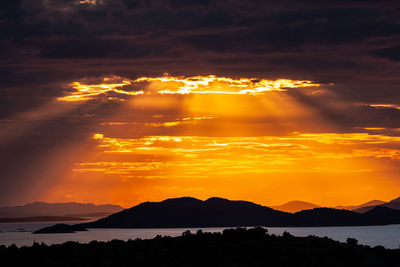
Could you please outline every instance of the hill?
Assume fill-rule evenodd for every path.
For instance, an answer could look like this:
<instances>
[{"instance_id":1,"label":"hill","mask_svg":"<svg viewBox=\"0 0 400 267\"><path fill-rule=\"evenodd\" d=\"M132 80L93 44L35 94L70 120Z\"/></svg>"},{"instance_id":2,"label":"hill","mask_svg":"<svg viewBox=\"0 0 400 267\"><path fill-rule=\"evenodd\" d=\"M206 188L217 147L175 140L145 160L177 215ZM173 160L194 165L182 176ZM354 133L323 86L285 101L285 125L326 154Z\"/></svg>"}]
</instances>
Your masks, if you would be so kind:
<instances>
[{"instance_id":1,"label":"hill","mask_svg":"<svg viewBox=\"0 0 400 267\"><path fill-rule=\"evenodd\" d=\"M293 213L301 211L310 209L319 208L320 206L315 204L303 201L291 201L282 205L276 206L271 206L273 209L281 211Z\"/></svg>"},{"instance_id":2,"label":"hill","mask_svg":"<svg viewBox=\"0 0 400 267\"><path fill-rule=\"evenodd\" d=\"M96 221L83 226L90 228L160 228L191 227L240 226L254 226L266 221L271 225L278 226L285 222L290 214L249 202L245 201L232 201L225 199L213 197L205 201L188 197L183 198L169 199L159 202L146 202Z\"/></svg>"},{"instance_id":3,"label":"hill","mask_svg":"<svg viewBox=\"0 0 400 267\"><path fill-rule=\"evenodd\" d=\"M362 214L346 210L340 210L329 208L319 208L298 212L293 214L279 211L263 206L249 202L243 201L235 201L219 198L211 198L205 201L200 200L193 198L186 197L184 198L168 199L161 202L146 202L93 222L80 224L78 225L87 228L173 228L196 227L220 227L243 226L275 226L279 227L290 226L347 226L370 225L380 225L400 223L400 211L395 210L388 208L377 207L367 213Z\"/></svg>"},{"instance_id":4,"label":"hill","mask_svg":"<svg viewBox=\"0 0 400 267\"><path fill-rule=\"evenodd\" d=\"M53 203L39 202L36 202L21 206L5 207L0 207L0 218L34 217L51 216L78 217L102 217L107 216L113 213L123 210L123 208L119 206L115 205L96 205L89 203L77 203L73 202L67 203Z\"/></svg>"},{"instance_id":5,"label":"hill","mask_svg":"<svg viewBox=\"0 0 400 267\"><path fill-rule=\"evenodd\" d=\"M364 213L368 211L369 211L375 207L380 206L387 207L396 210L400 210L400 197L392 200L391 201L376 205L372 205L361 207L353 210L360 213Z\"/></svg>"},{"instance_id":6,"label":"hill","mask_svg":"<svg viewBox=\"0 0 400 267\"><path fill-rule=\"evenodd\" d=\"M400 197L398 198L397 198L393 200L389 201L389 202L382 205L383 206L393 209L400 210Z\"/></svg>"},{"instance_id":7,"label":"hill","mask_svg":"<svg viewBox=\"0 0 400 267\"><path fill-rule=\"evenodd\" d=\"M370 207L379 205L387 203L385 201L377 200L373 200L359 205L343 206L342 207L341 205L333 207L336 209L343 209L355 211L359 209L365 208L366 207Z\"/></svg>"}]
</instances>

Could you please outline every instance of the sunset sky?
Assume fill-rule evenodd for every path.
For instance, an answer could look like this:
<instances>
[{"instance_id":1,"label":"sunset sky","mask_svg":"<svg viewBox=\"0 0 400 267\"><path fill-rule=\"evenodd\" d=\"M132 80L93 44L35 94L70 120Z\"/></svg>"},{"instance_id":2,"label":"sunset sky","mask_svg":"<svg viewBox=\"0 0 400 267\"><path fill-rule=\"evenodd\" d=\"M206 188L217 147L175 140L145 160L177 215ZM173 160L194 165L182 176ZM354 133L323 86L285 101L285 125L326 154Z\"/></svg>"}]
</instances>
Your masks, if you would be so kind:
<instances>
[{"instance_id":1,"label":"sunset sky","mask_svg":"<svg viewBox=\"0 0 400 267\"><path fill-rule=\"evenodd\" d=\"M0 206L25 204L32 201L109 203L129 207L144 201L159 201L167 198L189 196L205 199L215 196L238 200L246 200L265 205L276 205L293 200L301 200L328 206L358 204L375 199L387 201L400 196L400 5L394 1L300 1L179 0L4 0L0 5Z\"/></svg>"}]
</instances>

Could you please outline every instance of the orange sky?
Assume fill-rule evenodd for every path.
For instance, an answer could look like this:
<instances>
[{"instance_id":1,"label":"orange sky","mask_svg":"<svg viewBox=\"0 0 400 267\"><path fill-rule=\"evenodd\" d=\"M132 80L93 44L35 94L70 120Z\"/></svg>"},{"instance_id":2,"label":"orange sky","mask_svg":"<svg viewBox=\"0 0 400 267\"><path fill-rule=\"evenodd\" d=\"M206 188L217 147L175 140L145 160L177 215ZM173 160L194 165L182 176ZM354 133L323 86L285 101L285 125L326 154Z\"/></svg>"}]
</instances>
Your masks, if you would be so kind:
<instances>
[{"instance_id":1,"label":"orange sky","mask_svg":"<svg viewBox=\"0 0 400 267\"><path fill-rule=\"evenodd\" d=\"M174 77L166 74L161 77L151 78L145 77L133 80L116 76L110 76L95 80L84 79L66 85L65 95L56 99L49 107L57 106L63 109L74 108L90 103L97 105L109 101L118 102L118 108L107 114L82 141L59 152L72 160L71 166L61 174L62 179L50 187L42 197L43 201L71 201L101 203L113 203L128 207L144 201L157 201L172 197L191 196L204 199L214 196L253 201L265 205L275 205L294 200L302 200L328 206L343 204L358 204L374 199L389 200L398 196L400 182L398 178L400 153L400 138L395 135L400 129L373 127L356 127L344 128L325 119L313 105L299 101L298 95L312 99L327 110L345 113L351 104L341 99L329 89L336 85L286 79L273 80L244 78L238 79L212 76ZM45 116L56 111L46 109L40 116ZM386 103L377 103L373 108L379 108ZM86 116L97 116L94 112Z\"/></svg>"}]
</instances>

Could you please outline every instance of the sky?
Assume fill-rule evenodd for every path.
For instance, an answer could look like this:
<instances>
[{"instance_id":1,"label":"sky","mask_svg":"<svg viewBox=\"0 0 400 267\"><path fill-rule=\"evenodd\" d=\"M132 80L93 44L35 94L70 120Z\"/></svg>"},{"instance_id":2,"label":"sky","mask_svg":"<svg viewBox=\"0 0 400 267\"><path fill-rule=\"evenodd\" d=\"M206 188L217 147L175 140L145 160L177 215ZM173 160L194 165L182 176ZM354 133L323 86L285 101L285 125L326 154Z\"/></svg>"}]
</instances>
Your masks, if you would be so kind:
<instances>
[{"instance_id":1,"label":"sky","mask_svg":"<svg viewBox=\"0 0 400 267\"><path fill-rule=\"evenodd\" d=\"M265 205L276 205L293 200L301 200L327 206L358 204L375 199L388 201L400 195L400 4L396 1L278 1L198 0L2 0L0 7L0 205L18 205L36 201L110 203L129 207L145 201L160 201L167 198L189 196L204 199L214 196L251 201Z\"/></svg>"}]
</instances>

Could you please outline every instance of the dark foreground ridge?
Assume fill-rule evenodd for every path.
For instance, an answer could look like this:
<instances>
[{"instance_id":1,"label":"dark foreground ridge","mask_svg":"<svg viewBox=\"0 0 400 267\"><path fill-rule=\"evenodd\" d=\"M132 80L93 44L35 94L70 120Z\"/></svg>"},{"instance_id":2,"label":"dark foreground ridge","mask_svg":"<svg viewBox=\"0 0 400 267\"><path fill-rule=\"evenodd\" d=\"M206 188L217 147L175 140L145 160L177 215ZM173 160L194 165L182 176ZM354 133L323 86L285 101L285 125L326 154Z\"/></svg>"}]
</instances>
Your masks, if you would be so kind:
<instances>
[{"instance_id":1,"label":"dark foreground ridge","mask_svg":"<svg viewBox=\"0 0 400 267\"><path fill-rule=\"evenodd\" d=\"M159 236L150 240L135 240L123 241L115 240L108 242L93 241L88 244L82 244L75 242L67 242L63 244L50 246L36 243L30 247L18 248L14 245L9 247L0 246L0 266L140 266L255 266L342 266L376 266L383 267L400 266L400 249L392 250L378 246L373 248L356 244L357 240L349 238L345 244L328 238L322 238L313 236L305 237L295 237L286 232L281 236L271 235L264 229L259 227L250 229L241 228L224 230L223 233L203 233L200 229L195 235L186 230L180 237L165 237Z\"/></svg>"},{"instance_id":2,"label":"dark foreground ridge","mask_svg":"<svg viewBox=\"0 0 400 267\"><path fill-rule=\"evenodd\" d=\"M282 227L295 226L351 226L396 224L400 223L400 211L391 209L386 207L379 206L363 214L346 210L341 210L329 208L319 208L298 212L293 214L279 211L247 201L235 201L219 198L211 198L205 201L193 198L185 197L184 198L168 199L161 202L146 202L93 222L80 224L82 226L88 228L148 228L223 227L254 226Z\"/></svg>"}]
</instances>

